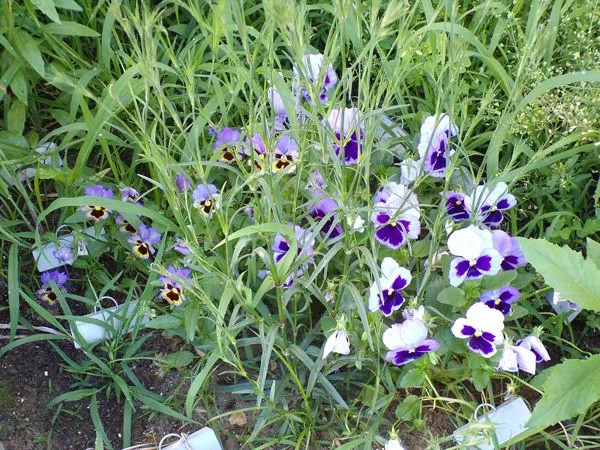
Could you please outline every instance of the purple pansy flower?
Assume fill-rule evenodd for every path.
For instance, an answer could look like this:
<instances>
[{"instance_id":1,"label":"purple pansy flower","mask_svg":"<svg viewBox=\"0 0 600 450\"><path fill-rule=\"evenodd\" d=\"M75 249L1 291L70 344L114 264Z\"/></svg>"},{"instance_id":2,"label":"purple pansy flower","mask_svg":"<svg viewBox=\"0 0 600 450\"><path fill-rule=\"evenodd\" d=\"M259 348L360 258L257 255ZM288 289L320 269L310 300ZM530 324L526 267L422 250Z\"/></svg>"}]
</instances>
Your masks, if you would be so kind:
<instances>
[{"instance_id":1,"label":"purple pansy flower","mask_svg":"<svg viewBox=\"0 0 600 450\"><path fill-rule=\"evenodd\" d=\"M81 210L84 212L87 219L91 219L97 222L108 219L111 210L101 206L86 205L81 207ZM101 197L109 199L113 199L114 194L112 189L106 188L101 185L97 185L92 187L85 187L85 196L92 196Z\"/></svg>"},{"instance_id":2,"label":"purple pansy flower","mask_svg":"<svg viewBox=\"0 0 600 450\"><path fill-rule=\"evenodd\" d=\"M284 287L289 287L294 283L294 278L302 275L308 264L312 262L314 250L314 238L311 232L296 225L297 226L293 226L297 244L297 255L301 255L306 259L301 266L297 269L295 274L291 273L284 283ZM284 236L278 233L275 237L272 249L275 263L279 263L290 249L290 245Z\"/></svg>"},{"instance_id":3,"label":"purple pansy flower","mask_svg":"<svg viewBox=\"0 0 600 450\"><path fill-rule=\"evenodd\" d=\"M294 65L293 69L297 79L299 72L320 92L319 97L322 103L328 103L327 91L335 86L338 80L337 75L332 65L329 64L325 73L322 73L322 69L324 62L324 55L320 54L306 54L303 58L301 67ZM306 88L301 88L302 95L310 105L312 101L310 93Z\"/></svg>"},{"instance_id":4,"label":"purple pansy flower","mask_svg":"<svg viewBox=\"0 0 600 450\"><path fill-rule=\"evenodd\" d=\"M131 203L135 204L139 204L140 195L139 192L132 187L125 187L121 189L120 190L122 201Z\"/></svg>"},{"instance_id":5,"label":"purple pansy flower","mask_svg":"<svg viewBox=\"0 0 600 450\"><path fill-rule=\"evenodd\" d=\"M132 225L120 214L118 214L115 219L115 223L119 226L119 230L123 233L130 234L128 235L132 236L136 235L137 231L137 229Z\"/></svg>"},{"instance_id":6,"label":"purple pansy flower","mask_svg":"<svg viewBox=\"0 0 600 450\"><path fill-rule=\"evenodd\" d=\"M476 279L486 275L494 275L499 272L502 258L498 252L493 248L491 231L487 230L482 230L471 224L469 227L453 232L448 239L448 250L456 257L451 261L449 277L451 286L459 286L463 281Z\"/></svg>"},{"instance_id":7,"label":"purple pansy flower","mask_svg":"<svg viewBox=\"0 0 600 450\"><path fill-rule=\"evenodd\" d=\"M201 211L204 215L208 217L212 216L213 211L219 208L220 195L216 186L212 184L198 184L193 192L193 205Z\"/></svg>"},{"instance_id":8,"label":"purple pansy flower","mask_svg":"<svg viewBox=\"0 0 600 450\"><path fill-rule=\"evenodd\" d=\"M466 318L460 318L456 320L451 329L452 333L457 337L463 339L469 339L467 345L470 350L483 356L489 358L496 353L496 346L503 342L504 316L500 311L489 307L483 303L479 302L472 305L467 311Z\"/></svg>"},{"instance_id":9,"label":"purple pansy flower","mask_svg":"<svg viewBox=\"0 0 600 450\"><path fill-rule=\"evenodd\" d=\"M381 264L381 277L371 285L369 300L369 309L371 312L379 310L386 316L390 316L394 311L400 308L405 301L402 291L405 287L409 285L412 279L410 272L405 268L400 266L393 258L385 257Z\"/></svg>"},{"instance_id":10,"label":"purple pansy flower","mask_svg":"<svg viewBox=\"0 0 600 450\"><path fill-rule=\"evenodd\" d=\"M534 353L537 364L544 361L548 361L551 359L545 347L541 341L537 336L533 335L529 335L523 339L517 341L516 345L522 348L529 350Z\"/></svg>"},{"instance_id":11,"label":"purple pansy flower","mask_svg":"<svg viewBox=\"0 0 600 450\"><path fill-rule=\"evenodd\" d=\"M507 345L504 349L501 358L497 367L497 370L501 370L511 372L518 372L519 369L531 374L535 374L536 370L536 357L534 353L528 349L512 345Z\"/></svg>"},{"instance_id":12,"label":"purple pansy flower","mask_svg":"<svg viewBox=\"0 0 600 450\"><path fill-rule=\"evenodd\" d=\"M446 193L446 213L454 222L466 221L471 219L471 215L469 206L470 202L469 198L465 194L458 192L450 191Z\"/></svg>"},{"instance_id":13,"label":"purple pansy flower","mask_svg":"<svg viewBox=\"0 0 600 450\"><path fill-rule=\"evenodd\" d=\"M71 247L67 245L62 245L54 251L53 250L53 255L61 264L65 264L72 265L76 258Z\"/></svg>"},{"instance_id":14,"label":"purple pansy flower","mask_svg":"<svg viewBox=\"0 0 600 450\"><path fill-rule=\"evenodd\" d=\"M386 184L384 188L377 192L374 199L374 210L371 216L371 219L375 226L375 236L378 241L389 248L396 249L400 247L406 243L407 239L418 239L420 232L420 210L418 204L418 200L415 194L403 185L391 182Z\"/></svg>"},{"instance_id":15,"label":"purple pansy flower","mask_svg":"<svg viewBox=\"0 0 600 450\"><path fill-rule=\"evenodd\" d=\"M190 179L186 176L184 172L181 172L177 174L175 183L179 191L182 193L188 190L191 186L192 185Z\"/></svg>"},{"instance_id":16,"label":"purple pansy flower","mask_svg":"<svg viewBox=\"0 0 600 450\"><path fill-rule=\"evenodd\" d=\"M178 267L171 265L167 267L168 276L161 276L159 280L163 283L163 287L160 292L160 297L167 301L170 305L180 305L185 298L184 293L184 288L191 286L190 269Z\"/></svg>"},{"instance_id":17,"label":"purple pansy flower","mask_svg":"<svg viewBox=\"0 0 600 450\"><path fill-rule=\"evenodd\" d=\"M514 270L525 265L526 265L526 260L524 255L516 238L512 237L502 230L491 230L493 245L496 251L502 256L501 269L506 271L510 270Z\"/></svg>"},{"instance_id":18,"label":"purple pansy flower","mask_svg":"<svg viewBox=\"0 0 600 450\"><path fill-rule=\"evenodd\" d=\"M306 188L312 191L320 191L326 187L326 183L323 177L319 171L315 170L309 174L308 180Z\"/></svg>"},{"instance_id":19,"label":"purple pansy flower","mask_svg":"<svg viewBox=\"0 0 600 450\"><path fill-rule=\"evenodd\" d=\"M244 155L251 157L255 167L260 171L263 167L263 163L266 157L266 147L264 141L262 137L259 133L254 133L251 139L246 139L246 145L252 148L251 152L244 148L243 151Z\"/></svg>"},{"instance_id":20,"label":"purple pansy flower","mask_svg":"<svg viewBox=\"0 0 600 450\"><path fill-rule=\"evenodd\" d=\"M232 128L223 128L222 130L218 131L213 149L213 153L219 153L218 161L227 163L231 163L243 155L240 151L241 133L239 130Z\"/></svg>"},{"instance_id":21,"label":"purple pansy flower","mask_svg":"<svg viewBox=\"0 0 600 450\"><path fill-rule=\"evenodd\" d=\"M290 119L287 113L281 94L275 86L271 85L267 90L267 95L275 112L274 123L273 129L275 136L290 128ZM281 78L283 74L279 73L279 77Z\"/></svg>"},{"instance_id":22,"label":"purple pansy flower","mask_svg":"<svg viewBox=\"0 0 600 450\"><path fill-rule=\"evenodd\" d=\"M503 220L503 211L507 210L516 205L516 201L515 197L507 192L508 188L506 183L498 182L491 191L484 185L476 186L470 196L470 207L473 211L477 211L476 217L483 224L490 227L497 227Z\"/></svg>"},{"instance_id":23,"label":"purple pansy flower","mask_svg":"<svg viewBox=\"0 0 600 450\"><path fill-rule=\"evenodd\" d=\"M458 128L451 122L447 114L443 114L438 117L432 116L426 118L421 127L418 149L420 157L423 162L423 170L434 177L445 177L448 160L454 154L454 150L450 146L449 139L455 136L458 132Z\"/></svg>"},{"instance_id":24,"label":"purple pansy flower","mask_svg":"<svg viewBox=\"0 0 600 450\"><path fill-rule=\"evenodd\" d=\"M341 156L343 155L345 164L350 165L357 164L362 150L362 143L364 135L360 122L358 109L354 108L336 109L335 108L330 111L327 122L335 134L334 149L336 155Z\"/></svg>"},{"instance_id":25,"label":"purple pansy flower","mask_svg":"<svg viewBox=\"0 0 600 450\"><path fill-rule=\"evenodd\" d=\"M521 295L518 289L508 285L501 288L483 293L480 298L481 302L485 303L488 307L496 309L503 313L505 316L509 314L511 310L511 304L517 301Z\"/></svg>"},{"instance_id":26,"label":"purple pansy flower","mask_svg":"<svg viewBox=\"0 0 600 450\"><path fill-rule=\"evenodd\" d=\"M64 287L68 280L68 275L64 272L60 270L50 270L42 273L40 278L41 284L40 288L37 292L37 296L40 300L48 302L49 304L53 304L57 301L58 297L51 286L51 282L54 282L61 292L67 291Z\"/></svg>"},{"instance_id":27,"label":"purple pansy flower","mask_svg":"<svg viewBox=\"0 0 600 450\"><path fill-rule=\"evenodd\" d=\"M440 346L436 340L427 338L428 332L427 326L420 320L416 319L410 319L400 323L394 324L383 333L383 343L389 349L385 357L386 361L391 362L395 365L400 366L411 362L423 356L427 353L437 350Z\"/></svg>"},{"instance_id":28,"label":"purple pansy flower","mask_svg":"<svg viewBox=\"0 0 600 450\"><path fill-rule=\"evenodd\" d=\"M274 157L272 165L272 172L277 172L281 171L292 172L295 170L295 163L298 159L299 154L298 151L298 144L295 139L287 135L282 135L277 141L275 147Z\"/></svg>"},{"instance_id":29,"label":"purple pansy flower","mask_svg":"<svg viewBox=\"0 0 600 450\"><path fill-rule=\"evenodd\" d=\"M141 259L147 259L157 251L153 246L159 244L161 239L161 234L156 231L153 227L144 225L143 223L139 225L136 234L128 239L129 243L133 244L133 251L135 255Z\"/></svg>"},{"instance_id":30,"label":"purple pansy flower","mask_svg":"<svg viewBox=\"0 0 600 450\"><path fill-rule=\"evenodd\" d=\"M191 254L191 250L189 248L187 243L178 237L176 235L175 239L175 243L173 247L173 250L185 256L189 255Z\"/></svg>"},{"instance_id":31,"label":"purple pansy flower","mask_svg":"<svg viewBox=\"0 0 600 450\"><path fill-rule=\"evenodd\" d=\"M338 208L338 203L332 198L327 196L323 196L314 200L309 205L309 211L312 217L320 221L326 220L321 229L324 234L329 238L333 239L343 234L343 230L340 225L335 223L337 217L335 213Z\"/></svg>"}]
</instances>

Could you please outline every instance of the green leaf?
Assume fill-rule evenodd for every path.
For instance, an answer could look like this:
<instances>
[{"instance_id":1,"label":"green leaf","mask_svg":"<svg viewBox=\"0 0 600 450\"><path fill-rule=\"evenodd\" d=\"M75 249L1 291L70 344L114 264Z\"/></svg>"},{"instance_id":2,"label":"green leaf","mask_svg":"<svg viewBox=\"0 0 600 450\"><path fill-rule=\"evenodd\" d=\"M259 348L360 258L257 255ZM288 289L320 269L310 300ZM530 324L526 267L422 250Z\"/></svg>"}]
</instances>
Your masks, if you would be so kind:
<instances>
[{"instance_id":1,"label":"green leaf","mask_svg":"<svg viewBox=\"0 0 600 450\"><path fill-rule=\"evenodd\" d=\"M411 388L418 387L422 385L425 379L425 374L421 369L417 368L409 369L406 374L402 378L400 382L400 387L405 388Z\"/></svg>"},{"instance_id":2,"label":"green leaf","mask_svg":"<svg viewBox=\"0 0 600 450\"><path fill-rule=\"evenodd\" d=\"M586 243L587 241L587 261L593 261L596 265L599 270L600 268L600 243L597 242L587 237Z\"/></svg>"},{"instance_id":3,"label":"green leaf","mask_svg":"<svg viewBox=\"0 0 600 450\"><path fill-rule=\"evenodd\" d=\"M54 0L54 4L56 8L66 9L71 10L78 11L82 11L82 8L73 0Z\"/></svg>"},{"instance_id":4,"label":"green leaf","mask_svg":"<svg viewBox=\"0 0 600 450\"><path fill-rule=\"evenodd\" d=\"M27 82L21 70L18 70L10 82L10 87L12 91L19 100L27 106L28 95L28 91Z\"/></svg>"},{"instance_id":5,"label":"green leaf","mask_svg":"<svg viewBox=\"0 0 600 450\"><path fill-rule=\"evenodd\" d=\"M50 18L53 22L60 23L60 19L57 12L55 8L54 2L51 0L32 0L32 4L43 13Z\"/></svg>"},{"instance_id":6,"label":"green leaf","mask_svg":"<svg viewBox=\"0 0 600 450\"><path fill-rule=\"evenodd\" d=\"M501 288L509 284L516 278L518 273L515 271L504 271L490 277L486 277L482 280L481 287L483 290L485 292Z\"/></svg>"},{"instance_id":7,"label":"green leaf","mask_svg":"<svg viewBox=\"0 0 600 450\"><path fill-rule=\"evenodd\" d=\"M187 416L191 418L197 394L213 369L214 365L216 364L219 359L218 355L216 353L212 353L207 359L204 366L200 372L195 378L191 384L186 397L185 404L185 411Z\"/></svg>"},{"instance_id":8,"label":"green leaf","mask_svg":"<svg viewBox=\"0 0 600 450\"><path fill-rule=\"evenodd\" d=\"M441 303L450 305L458 307L464 306L467 301L464 292L460 289L456 287L450 286L441 291L437 296L437 300Z\"/></svg>"},{"instance_id":9,"label":"green leaf","mask_svg":"<svg viewBox=\"0 0 600 450\"><path fill-rule=\"evenodd\" d=\"M12 104L8 112L7 119L7 130L18 135L22 135L24 130L25 123L26 117L26 108L25 104L18 100L15 100Z\"/></svg>"},{"instance_id":10,"label":"green leaf","mask_svg":"<svg viewBox=\"0 0 600 450\"><path fill-rule=\"evenodd\" d=\"M409 421L417 417L419 413L420 407L420 399L415 395L409 395L398 405L395 412L396 416L399 420Z\"/></svg>"},{"instance_id":11,"label":"green leaf","mask_svg":"<svg viewBox=\"0 0 600 450\"><path fill-rule=\"evenodd\" d=\"M533 239L517 238L527 260L544 278L546 283L560 293L562 298L568 299L582 307L600 313L600 269L590 260L586 261L580 253L574 251L567 247L561 247L542 239Z\"/></svg>"},{"instance_id":12,"label":"green leaf","mask_svg":"<svg viewBox=\"0 0 600 450\"><path fill-rule=\"evenodd\" d=\"M41 31L51 34L56 35L83 36L88 37L98 37L101 35L99 33L84 25L71 21L64 21L61 23L56 23L48 24L42 27Z\"/></svg>"},{"instance_id":13,"label":"green leaf","mask_svg":"<svg viewBox=\"0 0 600 450\"><path fill-rule=\"evenodd\" d=\"M21 55L25 60L40 76L45 77L45 68L44 61L37 43L29 34L24 31L17 29L15 33L14 43Z\"/></svg>"},{"instance_id":14,"label":"green leaf","mask_svg":"<svg viewBox=\"0 0 600 450\"><path fill-rule=\"evenodd\" d=\"M11 246L9 253L8 270L8 296L10 319L10 339L13 340L16 335L16 331L19 319L19 269L18 246L16 243Z\"/></svg>"},{"instance_id":15,"label":"green leaf","mask_svg":"<svg viewBox=\"0 0 600 450\"><path fill-rule=\"evenodd\" d=\"M543 385L544 396L537 404L527 425L528 427L541 430L560 421L570 418L583 413L593 404L600 399L600 384L598 380L600 376L600 355L595 355L586 360L567 360L545 371L550 373Z\"/></svg>"},{"instance_id":16,"label":"green leaf","mask_svg":"<svg viewBox=\"0 0 600 450\"><path fill-rule=\"evenodd\" d=\"M192 363L195 357L193 353L189 351L181 351L183 352L178 352L170 354L166 357L165 362L168 366L173 367L186 367Z\"/></svg>"},{"instance_id":17,"label":"green leaf","mask_svg":"<svg viewBox=\"0 0 600 450\"><path fill-rule=\"evenodd\" d=\"M183 328L183 321L181 317L178 317L171 314L166 314L157 317L153 319L144 326L148 328L159 329L167 329Z\"/></svg>"}]
</instances>

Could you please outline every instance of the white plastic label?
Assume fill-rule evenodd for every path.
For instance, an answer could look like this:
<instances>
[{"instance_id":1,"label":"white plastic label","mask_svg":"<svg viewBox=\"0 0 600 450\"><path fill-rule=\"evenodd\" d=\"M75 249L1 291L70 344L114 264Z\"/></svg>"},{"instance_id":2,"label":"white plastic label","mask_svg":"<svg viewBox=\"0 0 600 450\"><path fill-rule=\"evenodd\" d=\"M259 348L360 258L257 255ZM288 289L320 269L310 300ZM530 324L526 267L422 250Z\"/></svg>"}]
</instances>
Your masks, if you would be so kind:
<instances>
[{"instance_id":1,"label":"white plastic label","mask_svg":"<svg viewBox=\"0 0 600 450\"><path fill-rule=\"evenodd\" d=\"M581 307L567 299L562 299L559 292L552 291L547 294L546 298L548 302L557 314L563 314L568 312L572 312L567 316L565 317L564 322L566 324L572 322L575 318L581 311Z\"/></svg>"},{"instance_id":2,"label":"white plastic label","mask_svg":"<svg viewBox=\"0 0 600 450\"><path fill-rule=\"evenodd\" d=\"M112 330L128 333L137 326L145 325L150 319L145 315L138 315L131 321L127 330L121 330L121 324L126 321L129 316L135 312L138 301L130 301L127 308L121 305L95 312L82 317L82 318L105 322L107 325L103 325L82 320L76 321L71 324L71 333L75 340L74 344L77 349L81 348L82 344L75 333L74 328L80 334L84 341L83 345L97 343L112 337L113 333Z\"/></svg>"},{"instance_id":3,"label":"white plastic label","mask_svg":"<svg viewBox=\"0 0 600 450\"><path fill-rule=\"evenodd\" d=\"M58 237L59 245L53 242L47 244L42 247L41 250L36 249L32 251L33 257L37 264L38 271L43 272L68 264L72 264L73 260L69 261L59 259L56 255L62 247L71 247L74 240L74 235L69 233ZM95 227L90 227L83 230L85 234L89 236L104 242L106 241L104 229L101 229L99 234L97 237ZM87 248L83 242L84 249L81 248L82 241L77 245L77 256L87 255Z\"/></svg>"},{"instance_id":4,"label":"white plastic label","mask_svg":"<svg viewBox=\"0 0 600 450\"><path fill-rule=\"evenodd\" d=\"M223 450L214 432L211 428L206 427L187 436L187 442L179 442L168 446L163 450Z\"/></svg>"},{"instance_id":5,"label":"white plastic label","mask_svg":"<svg viewBox=\"0 0 600 450\"><path fill-rule=\"evenodd\" d=\"M492 411L488 412L486 416L478 418L476 422L468 424L456 430L453 434L457 443L468 445L467 449L494 450L494 442L488 433L495 433L498 445L502 445L527 430L526 425L532 415L524 400L519 396L502 404ZM487 425L492 427L487 429L488 434L483 431Z\"/></svg>"}]
</instances>

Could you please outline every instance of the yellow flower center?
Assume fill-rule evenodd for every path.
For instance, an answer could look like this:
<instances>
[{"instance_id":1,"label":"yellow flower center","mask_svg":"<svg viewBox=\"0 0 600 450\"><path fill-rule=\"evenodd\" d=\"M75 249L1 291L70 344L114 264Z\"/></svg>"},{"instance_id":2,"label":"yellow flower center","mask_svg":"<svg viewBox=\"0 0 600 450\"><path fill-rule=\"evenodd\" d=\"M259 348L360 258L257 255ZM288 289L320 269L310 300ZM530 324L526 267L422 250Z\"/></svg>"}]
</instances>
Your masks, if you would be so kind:
<instances>
[{"instance_id":1,"label":"yellow flower center","mask_svg":"<svg viewBox=\"0 0 600 450\"><path fill-rule=\"evenodd\" d=\"M495 305L499 305L501 303L501 299L499 298L498 297L495 301Z\"/></svg>"},{"instance_id":2,"label":"yellow flower center","mask_svg":"<svg viewBox=\"0 0 600 450\"><path fill-rule=\"evenodd\" d=\"M212 204L213 203L209 200L206 200L204 203L206 207L210 207Z\"/></svg>"},{"instance_id":3,"label":"yellow flower center","mask_svg":"<svg viewBox=\"0 0 600 450\"><path fill-rule=\"evenodd\" d=\"M476 331L474 334L474 336L478 338L482 336L482 333L480 331Z\"/></svg>"}]
</instances>

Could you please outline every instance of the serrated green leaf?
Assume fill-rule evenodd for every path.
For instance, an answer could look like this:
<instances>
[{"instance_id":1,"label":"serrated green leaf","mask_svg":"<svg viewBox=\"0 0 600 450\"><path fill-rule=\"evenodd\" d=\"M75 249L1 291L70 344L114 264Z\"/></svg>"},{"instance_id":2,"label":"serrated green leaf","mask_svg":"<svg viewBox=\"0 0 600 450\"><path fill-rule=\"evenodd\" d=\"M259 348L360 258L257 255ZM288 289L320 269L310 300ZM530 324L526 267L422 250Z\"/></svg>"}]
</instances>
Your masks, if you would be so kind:
<instances>
[{"instance_id":1,"label":"serrated green leaf","mask_svg":"<svg viewBox=\"0 0 600 450\"><path fill-rule=\"evenodd\" d=\"M57 35L82 36L89 37L98 37L101 35L99 33L84 25L71 21L64 21L61 23L56 23L48 24L42 27L40 31L47 33Z\"/></svg>"},{"instance_id":2,"label":"serrated green leaf","mask_svg":"<svg viewBox=\"0 0 600 450\"><path fill-rule=\"evenodd\" d=\"M441 291L437 296L437 300L441 303L458 307L464 306L467 301L464 292L460 289L456 287L450 286Z\"/></svg>"},{"instance_id":3,"label":"serrated green leaf","mask_svg":"<svg viewBox=\"0 0 600 450\"><path fill-rule=\"evenodd\" d=\"M600 269L590 260L586 261L580 253L574 251L567 247L560 247L543 239L535 239L517 238L527 260L544 278L546 283L560 293L561 297L569 299L583 308L600 312Z\"/></svg>"},{"instance_id":4,"label":"serrated green leaf","mask_svg":"<svg viewBox=\"0 0 600 450\"><path fill-rule=\"evenodd\" d=\"M49 18L54 22L60 23L60 19L57 12L55 8L54 2L51 0L32 0L32 4Z\"/></svg>"},{"instance_id":5,"label":"serrated green leaf","mask_svg":"<svg viewBox=\"0 0 600 450\"><path fill-rule=\"evenodd\" d=\"M37 42L26 32L18 29L15 33L14 43L21 55L25 60L40 76L45 77L45 65Z\"/></svg>"},{"instance_id":6,"label":"serrated green leaf","mask_svg":"<svg viewBox=\"0 0 600 450\"><path fill-rule=\"evenodd\" d=\"M594 403L600 400L600 384L598 380L600 376L600 355L595 355L586 360L567 360L549 369L550 373L543 385L544 396L537 404L527 425L528 427L541 430L562 420L570 418L583 413Z\"/></svg>"},{"instance_id":7,"label":"serrated green leaf","mask_svg":"<svg viewBox=\"0 0 600 450\"><path fill-rule=\"evenodd\" d=\"M587 237L586 243L587 241L587 260L593 261L596 265L599 270L600 268L600 243L597 242Z\"/></svg>"}]
</instances>

